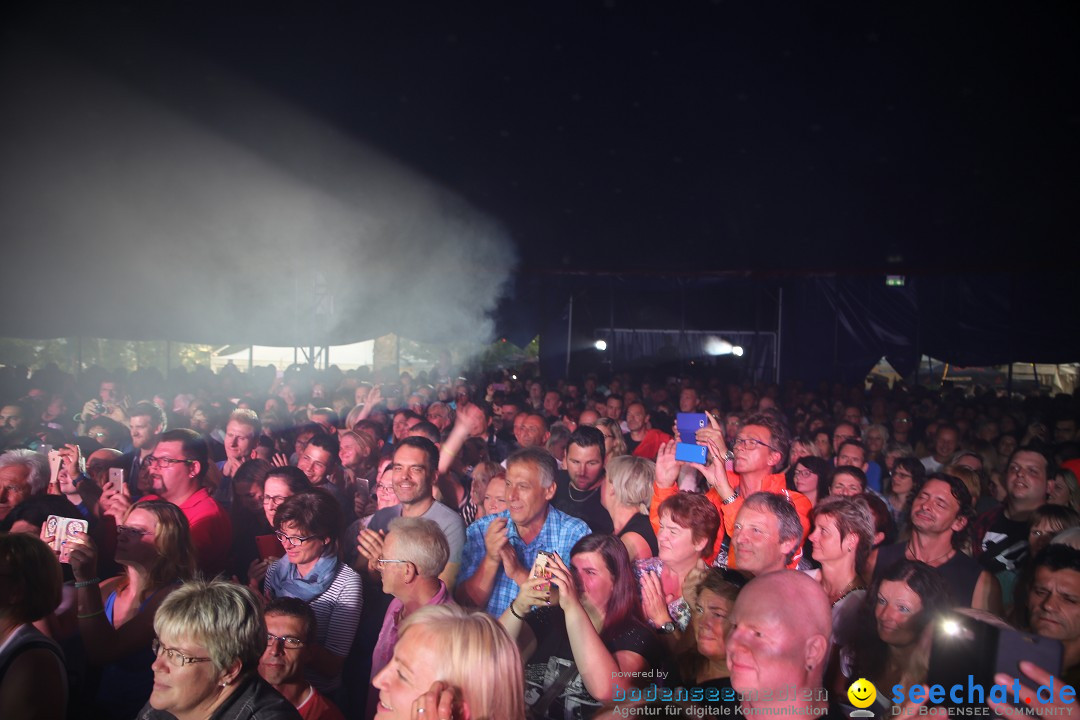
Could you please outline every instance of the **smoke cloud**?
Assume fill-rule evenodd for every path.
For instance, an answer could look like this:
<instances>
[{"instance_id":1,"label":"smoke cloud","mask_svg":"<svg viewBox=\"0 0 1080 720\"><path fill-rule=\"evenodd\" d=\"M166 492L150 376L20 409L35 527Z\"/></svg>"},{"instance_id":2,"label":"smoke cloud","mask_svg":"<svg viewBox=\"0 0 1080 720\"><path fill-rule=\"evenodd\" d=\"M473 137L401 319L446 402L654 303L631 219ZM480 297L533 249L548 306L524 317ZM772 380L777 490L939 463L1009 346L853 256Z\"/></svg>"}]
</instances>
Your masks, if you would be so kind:
<instances>
[{"instance_id":1,"label":"smoke cloud","mask_svg":"<svg viewBox=\"0 0 1080 720\"><path fill-rule=\"evenodd\" d=\"M29 337L90 336L195 342L282 345L343 344L393 332L425 342L488 342L492 335L491 313L506 288L516 263L515 247L496 221L356 138L214 65L160 50L125 56L118 73L116 59L98 64L79 54L26 39L8 44L0 71L5 110L0 118L0 241L3 245L8 312L2 314L0 334Z\"/></svg>"}]
</instances>

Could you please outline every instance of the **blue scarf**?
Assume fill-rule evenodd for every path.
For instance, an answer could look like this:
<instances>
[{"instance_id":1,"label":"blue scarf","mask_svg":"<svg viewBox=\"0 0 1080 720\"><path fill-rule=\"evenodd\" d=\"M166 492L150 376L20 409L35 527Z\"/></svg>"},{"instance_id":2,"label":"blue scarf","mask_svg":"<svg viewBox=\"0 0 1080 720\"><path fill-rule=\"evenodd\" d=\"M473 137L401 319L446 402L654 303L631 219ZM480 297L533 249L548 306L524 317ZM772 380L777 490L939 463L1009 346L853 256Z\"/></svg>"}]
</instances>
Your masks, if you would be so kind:
<instances>
[{"instance_id":1,"label":"blue scarf","mask_svg":"<svg viewBox=\"0 0 1080 720\"><path fill-rule=\"evenodd\" d=\"M292 597L309 602L329 588L336 576L338 560L335 554L320 557L306 577L301 577L296 565L284 558L279 559L274 565L272 573L267 575L267 586L274 597Z\"/></svg>"}]
</instances>

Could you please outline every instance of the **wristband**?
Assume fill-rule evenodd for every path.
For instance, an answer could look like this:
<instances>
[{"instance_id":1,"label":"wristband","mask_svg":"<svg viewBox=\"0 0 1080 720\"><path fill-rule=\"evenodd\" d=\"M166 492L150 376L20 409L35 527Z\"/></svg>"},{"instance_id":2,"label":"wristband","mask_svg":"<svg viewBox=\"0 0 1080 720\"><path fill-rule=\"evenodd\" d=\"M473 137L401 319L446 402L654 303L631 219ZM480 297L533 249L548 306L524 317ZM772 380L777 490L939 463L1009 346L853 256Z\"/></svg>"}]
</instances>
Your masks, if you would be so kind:
<instances>
[{"instance_id":1,"label":"wristband","mask_svg":"<svg viewBox=\"0 0 1080 720\"><path fill-rule=\"evenodd\" d=\"M87 587L94 585L97 585L101 582L100 578L95 577L95 578L85 581L78 581L73 584L76 589Z\"/></svg>"},{"instance_id":2,"label":"wristband","mask_svg":"<svg viewBox=\"0 0 1080 720\"><path fill-rule=\"evenodd\" d=\"M734 491L731 496L727 498L722 500L722 504L726 506L732 504L739 496L738 491Z\"/></svg>"},{"instance_id":3,"label":"wristband","mask_svg":"<svg viewBox=\"0 0 1080 720\"><path fill-rule=\"evenodd\" d=\"M518 613L515 608L512 601L509 608L512 615L519 619L524 621L525 617L519 614Z\"/></svg>"},{"instance_id":4,"label":"wristband","mask_svg":"<svg viewBox=\"0 0 1080 720\"><path fill-rule=\"evenodd\" d=\"M94 617L105 614L105 610L104 609L85 614L78 614L76 619L86 619Z\"/></svg>"}]
</instances>

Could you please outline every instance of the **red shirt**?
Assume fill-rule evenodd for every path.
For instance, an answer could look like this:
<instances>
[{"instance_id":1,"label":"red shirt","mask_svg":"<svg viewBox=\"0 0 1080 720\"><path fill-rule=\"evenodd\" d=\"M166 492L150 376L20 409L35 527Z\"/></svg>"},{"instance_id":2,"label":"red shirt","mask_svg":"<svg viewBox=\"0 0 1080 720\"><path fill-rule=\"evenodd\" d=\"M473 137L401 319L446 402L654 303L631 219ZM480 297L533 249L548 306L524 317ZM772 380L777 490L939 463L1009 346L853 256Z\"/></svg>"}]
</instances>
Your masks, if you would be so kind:
<instances>
[{"instance_id":1,"label":"red shirt","mask_svg":"<svg viewBox=\"0 0 1080 720\"><path fill-rule=\"evenodd\" d=\"M339 709L329 700L312 687L310 696L297 707L298 712L303 720L345 720Z\"/></svg>"},{"instance_id":2,"label":"red shirt","mask_svg":"<svg viewBox=\"0 0 1080 720\"><path fill-rule=\"evenodd\" d=\"M638 446L634 450L632 454L635 456L655 461L662 444L673 438L668 434L656 429L649 429Z\"/></svg>"},{"instance_id":3,"label":"red shirt","mask_svg":"<svg viewBox=\"0 0 1080 720\"><path fill-rule=\"evenodd\" d=\"M179 506L189 522L191 539L196 552L197 568L206 578L212 578L221 573L226 569L232 542L232 531L231 520L228 514L210 495L206 488L200 488ZM160 496L148 495L139 500L164 500Z\"/></svg>"}]
</instances>

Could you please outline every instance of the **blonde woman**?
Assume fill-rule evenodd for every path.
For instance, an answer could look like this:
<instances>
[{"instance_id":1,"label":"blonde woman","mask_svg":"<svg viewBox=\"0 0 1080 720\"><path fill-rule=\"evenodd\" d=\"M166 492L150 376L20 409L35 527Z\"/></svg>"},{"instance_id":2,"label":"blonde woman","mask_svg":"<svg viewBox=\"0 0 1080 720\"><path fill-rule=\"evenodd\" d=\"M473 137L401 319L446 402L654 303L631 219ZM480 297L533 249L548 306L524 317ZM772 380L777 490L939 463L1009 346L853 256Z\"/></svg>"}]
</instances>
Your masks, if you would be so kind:
<instances>
[{"instance_id":1,"label":"blonde woman","mask_svg":"<svg viewBox=\"0 0 1080 720\"><path fill-rule=\"evenodd\" d=\"M599 418L594 426L604 434L605 442L605 454L604 456L609 463L612 458L629 454L619 423L609 418Z\"/></svg>"},{"instance_id":2,"label":"blonde woman","mask_svg":"<svg viewBox=\"0 0 1080 720\"><path fill-rule=\"evenodd\" d=\"M659 551L656 535L649 518L648 509L652 500L655 475L655 462L630 455L615 456L608 462L601 492L601 503L611 517L614 527L612 534L619 538L627 548L631 562L656 556Z\"/></svg>"},{"instance_id":3,"label":"blonde woman","mask_svg":"<svg viewBox=\"0 0 1080 720\"><path fill-rule=\"evenodd\" d=\"M468 612L455 605L425 606L408 616L401 625L399 637L390 663L374 677L373 684L379 692L376 720L411 720L415 718L438 720L525 720L523 669L518 648L499 623L484 612Z\"/></svg>"}]
</instances>

